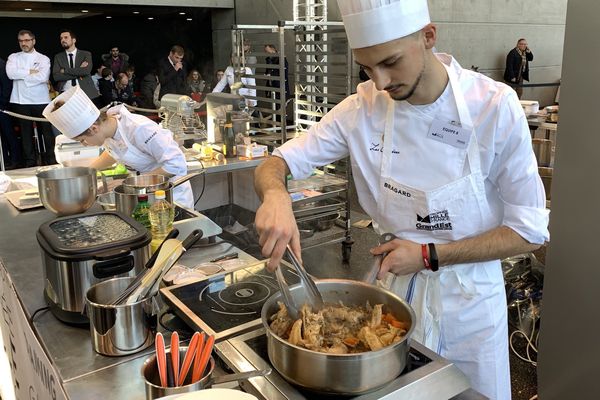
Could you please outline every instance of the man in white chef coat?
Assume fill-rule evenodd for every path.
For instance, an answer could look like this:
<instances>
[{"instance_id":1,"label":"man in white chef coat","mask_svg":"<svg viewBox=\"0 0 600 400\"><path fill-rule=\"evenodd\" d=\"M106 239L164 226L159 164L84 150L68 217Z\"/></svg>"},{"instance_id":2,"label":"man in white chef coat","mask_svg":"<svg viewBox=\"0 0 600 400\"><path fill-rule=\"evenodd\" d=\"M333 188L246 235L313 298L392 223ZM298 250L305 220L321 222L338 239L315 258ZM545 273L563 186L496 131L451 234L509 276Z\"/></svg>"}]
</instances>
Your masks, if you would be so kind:
<instances>
[{"instance_id":1,"label":"man in white chef coat","mask_svg":"<svg viewBox=\"0 0 600 400\"><path fill-rule=\"evenodd\" d=\"M450 55L433 53L437 33L435 25L431 24L426 0L338 0L348 39L356 61L372 79L357 86L357 91L333 109L305 135L287 142L256 170L255 187L263 202L256 215L256 224L264 256L271 256L270 269L276 268L288 243L300 257L299 235L285 184L285 175L291 173L295 179L306 177L316 168L349 155L360 204L373 220L378 233L392 232L399 238L371 249L373 254L389 253L383 261L378 278L394 292L407 300L418 313L413 338L454 362L467 375L474 389L493 399L509 399L511 395L508 354L507 313L503 277L499 259L535 249L549 239L544 189L538 174L526 118L515 93L509 86L463 68Z\"/></svg>"}]
</instances>

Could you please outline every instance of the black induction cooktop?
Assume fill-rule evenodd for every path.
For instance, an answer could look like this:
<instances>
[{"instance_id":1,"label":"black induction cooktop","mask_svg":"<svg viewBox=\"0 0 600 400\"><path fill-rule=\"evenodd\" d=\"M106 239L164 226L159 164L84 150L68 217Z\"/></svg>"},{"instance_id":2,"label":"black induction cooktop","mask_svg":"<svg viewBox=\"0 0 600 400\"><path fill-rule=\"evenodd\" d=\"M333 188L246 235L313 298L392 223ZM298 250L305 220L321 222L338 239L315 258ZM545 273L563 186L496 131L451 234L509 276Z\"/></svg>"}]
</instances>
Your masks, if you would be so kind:
<instances>
[{"instance_id":1,"label":"black induction cooktop","mask_svg":"<svg viewBox=\"0 0 600 400\"><path fill-rule=\"evenodd\" d=\"M209 334L215 335L216 340L221 340L225 338L257 327L261 325L261 311L263 305L269 297L277 292L279 288L274 274L266 270L265 261L228 272L220 273L195 282L160 289L165 301L173 308L176 314L187 322L192 328L199 329ZM299 282L299 277L288 267L282 269L288 284L292 285Z\"/></svg>"}]
</instances>

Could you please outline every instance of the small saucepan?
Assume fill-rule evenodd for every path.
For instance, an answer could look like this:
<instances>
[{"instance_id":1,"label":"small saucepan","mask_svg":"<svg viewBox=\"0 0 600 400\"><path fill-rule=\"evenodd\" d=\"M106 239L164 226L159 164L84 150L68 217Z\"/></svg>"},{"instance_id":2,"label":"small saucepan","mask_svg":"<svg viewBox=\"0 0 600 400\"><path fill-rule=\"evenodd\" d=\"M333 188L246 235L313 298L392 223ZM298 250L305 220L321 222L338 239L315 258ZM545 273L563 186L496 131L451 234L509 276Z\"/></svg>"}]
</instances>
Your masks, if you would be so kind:
<instances>
[{"instance_id":1,"label":"small saucepan","mask_svg":"<svg viewBox=\"0 0 600 400\"><path fill-rule=\"evenodd\" d=\"M213 375L215 367L215 360L211 357L208 365L207 370L202 378L195 382L191 382L192 371L189 372L182 386L170 387L161 387L156 358L155 354L146 359L141 370L145 386L146 399L150 400L176 394L187 393L210 388L212 385L236 381L246 380L250 378L261 376L265 376L271 373L271 369L260 370L217 376ZM180 347L180 360L184 359L188 347ZM167 358L170 358L170 348L166 353Z\"/></svg>"},{"instance_id":2,"label":"small saucepan","mask_svg":"<svg viewBox=\"0 0 600 400\"><path fill-rule=\"evenodd\" d=\"M122 183L123 187L123 191L127 194L143 194L152 193L158 190L164 190L168 188L169 182L166 176L162 175L137 175L139 176L134 176L124 179Z\"/></svg>"}]
</instances>

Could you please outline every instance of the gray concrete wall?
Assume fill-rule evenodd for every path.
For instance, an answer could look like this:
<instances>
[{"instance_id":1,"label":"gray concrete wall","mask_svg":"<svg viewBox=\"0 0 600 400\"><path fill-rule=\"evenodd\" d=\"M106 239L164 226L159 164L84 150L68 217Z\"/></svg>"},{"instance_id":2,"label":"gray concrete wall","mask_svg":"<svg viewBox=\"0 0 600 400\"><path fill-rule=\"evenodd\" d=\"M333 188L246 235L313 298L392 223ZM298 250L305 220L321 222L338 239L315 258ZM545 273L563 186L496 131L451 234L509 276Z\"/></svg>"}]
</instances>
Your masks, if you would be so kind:
<instances>
[{"instance_id":1,"label":"gray concrete wall","mask_svg":"<svg viewBox=\"0 0 600 400\"><path fill-rule=\"evenodd\" d=\"M515 46L518 38L525 37L534 55L534 60L530 65L530 83L556 83L560 79L566 16L567 0L547 0L543 2L535 2L528 0L429 0L431 18L438 28L438 39L437 50L453 54L463 67L469 68L473 65L479 67L479 71L497 80L502 80L506 54ZM237 24L274 24L279 20L293 20L293 0L236 0L235 19ZM524 88L523 99L539 100L541 106L553 104L557 87L549 88ZM328 17L330 21L341 21L336 1L330 0L328 4Z\"/></svg>"}]
</instances>

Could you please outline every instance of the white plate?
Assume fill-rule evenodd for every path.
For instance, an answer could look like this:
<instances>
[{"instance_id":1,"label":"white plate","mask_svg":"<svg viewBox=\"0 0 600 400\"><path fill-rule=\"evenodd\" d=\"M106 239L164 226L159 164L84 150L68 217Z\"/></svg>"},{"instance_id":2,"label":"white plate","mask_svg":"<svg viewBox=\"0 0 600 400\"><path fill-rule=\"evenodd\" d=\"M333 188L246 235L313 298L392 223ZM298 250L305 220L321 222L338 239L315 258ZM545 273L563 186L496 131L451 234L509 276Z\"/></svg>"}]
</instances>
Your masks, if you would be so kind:
<instances>
[{"instance_id":1,"label":"white plate","mask_svg":"<svg viewBox=\"0 0 600 400\"><path fill-rule=\"evenodd\" d=\"M241 391L224 388L212 388L210 389L206 389L179 395L172 395L159 399L162 400L212 400L216 399L223 400L258 400L255 396Z\"/></svg>"}]
</instances>

